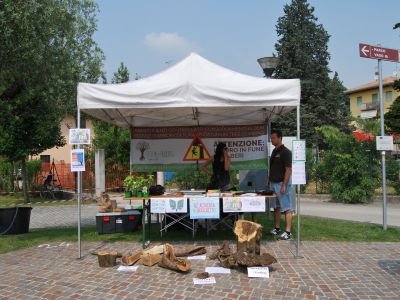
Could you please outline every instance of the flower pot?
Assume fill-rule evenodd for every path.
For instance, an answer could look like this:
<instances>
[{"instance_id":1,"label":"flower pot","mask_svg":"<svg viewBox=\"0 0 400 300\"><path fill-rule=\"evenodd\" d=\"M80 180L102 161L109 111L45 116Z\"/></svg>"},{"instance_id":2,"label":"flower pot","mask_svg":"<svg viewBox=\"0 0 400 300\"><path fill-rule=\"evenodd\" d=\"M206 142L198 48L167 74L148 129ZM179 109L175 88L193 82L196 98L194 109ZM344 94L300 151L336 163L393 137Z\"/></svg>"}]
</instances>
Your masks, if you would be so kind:
<instances>
[{"instance_id":1,"label":"flower pot","mask_svg":"<svg viewBox=\"0 0 400 300\"><path fill-rule=\"evenodd\" d=\"M125 191L124 194L125 198L129 198L132 197L132 192L130 191Z\"/></svg>"},{"instance_id":2,"label":"flower pot","mask_svg":"<svg viewBox=\"0 0 400 300\"><path fill-rule=\"evenodd\" d=\"M143 197L149 197L149 192L143 192L142 195L143 193Z\"/></svg>"},{"instance_id":3,"label":"flower pot","mask_svg":"<svg viewBox=\"0 0 400 300\"><path fill-rule=\"evenodd\" d=\"M28 233L29 231L30 218L32 207L14 207L12 208L0 208L0 235L11 234L19 234Z\"/></svg>"},{"instance_id":4,"label":"flower pot","mask_svg":"<svg viewBox=\"0 0 400 300\"><path fill-rule=\"evenodd\" d=\"M136 193L136 197L139 198L143 196L143 193L141 191L137 191Z\"/></svg>"}]
</instances>

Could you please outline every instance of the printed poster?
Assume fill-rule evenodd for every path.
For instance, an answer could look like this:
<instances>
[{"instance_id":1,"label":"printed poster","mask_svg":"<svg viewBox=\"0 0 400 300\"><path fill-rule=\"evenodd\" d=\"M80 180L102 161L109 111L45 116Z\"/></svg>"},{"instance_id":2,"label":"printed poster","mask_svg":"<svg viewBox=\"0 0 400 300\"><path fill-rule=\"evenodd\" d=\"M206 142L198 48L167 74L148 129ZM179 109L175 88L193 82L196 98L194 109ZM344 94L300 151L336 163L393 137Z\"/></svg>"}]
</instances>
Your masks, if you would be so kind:
<instances>
[{"instance_id":1,"label":"printed poster","mask_svg":"<svg viewBox=\"0 0 400 300\"><path fill-rule=\"evenodd\" d=\"M187 202L187 198L165 198L165 212L168 213L187 213L188 211Z\"/></svg>"},{"instance_id":2,"label":"printed poster","mask_svg":"<svg viewBox=\"0 0 400 300\"><path fill-rule=\"evenodd\" d=\"M265 212L266 210L266 201L264 196L253 196L251 197L223 197L223 212Z\"/></svg>"},{"instance_id":3,"label":"printed poster","mask_svg":"<svg viewBox=\"0 0 400 300\"><path fill-rule=\"evenodd\" d=\"M69 144L90 144L90 129L82 128L78 128L74 129L69 129Z\"/></svg>"},{"instance_id":4,"label":"printed poster","mask_svg":"<svg viewBox=\"0 0 400 300\"><path fill-rule=\"evenodd\" d=\"M153 213L157 213L164 214L166 211L166 199L162 198L151 198L150 201L150 212Z\"/></svg>"},{"instance_id":5,"label":"printed poster","mask_svg":"<svg viewBox=\"0 0 400 300\"><path fill-rule=\"evenodd\" d=\"M194 197L189 199L190 207L190 219L219 219L220 217L220 202L219 197Z\"/></svg>"},{"instance_id":6,"label":"printed poster","mask_svg":"<svg viewBox=\"0 0 400 300\"><path fill-rule=\"evenodd\" d=\"M236 126L221 126L165 127L161 128L157 127L135 127L131 129L131 161L133 169L137 171L175 171L187 168L196 168L196 160L201 162L211 157L214 153L216 145L220 142L226 143L232 161L231 170L246 170L267 169L268 165L268 147L266 127L263 123L262 125Z\"/></svg>"},{"instance_id":7,"label":"printed poster","mask_svg":"<svg viewBox=\"0 0 400 300\"><path fill-rule=\"evenodd\" d=\"M292 184L306 184L306 179L305 162L293 162L292 165Z\"/></svg>"},{"instance_id":8,"label":"printed poster","mask_svg":"<svg viewBox=\"0 0 400 300\"><path fill-rule=\"evenodd\" d=\"M292 143L292 161L295 162L305 162L306 160L306 141L304 140L293 140Z\"/></svg>"},{"instance_id":9,"label":"printed poster","mask_svg":"<svg viewBox=\"0 0 400 300\"><path fill-rule=\"evenodd\" d=\"M85 166L84 149L74 149L72 150L71 151L71 172L76 172L85 171Z\"/></svg>"}]
</instances>

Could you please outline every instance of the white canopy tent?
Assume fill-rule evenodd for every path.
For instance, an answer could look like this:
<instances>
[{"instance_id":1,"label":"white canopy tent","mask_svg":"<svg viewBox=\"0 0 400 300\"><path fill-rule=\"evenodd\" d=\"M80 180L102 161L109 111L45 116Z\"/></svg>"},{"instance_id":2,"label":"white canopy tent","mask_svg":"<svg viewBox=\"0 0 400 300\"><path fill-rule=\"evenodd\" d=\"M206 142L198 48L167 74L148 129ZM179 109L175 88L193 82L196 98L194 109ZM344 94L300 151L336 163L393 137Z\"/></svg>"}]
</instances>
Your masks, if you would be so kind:
<instances>
[{"instance_id":1,"label":"white canopy tent","mask_svg":"<svg viewBox=\"0 0 400 300\"><path fill-rule=\"evenodd\" d=\"M264 124L267 120L272 121L282 114L286 113L299 105L300 101L300 81L296 79L268 79L241 74L215 64L194 53L192 53L180 62L164 71L150 77L121 84L97 84L79 83L77 104L80 110L95 117L122 127L138 126L143 127L176 126L211 125L235 125Z\"/></svg>"},{"instance_id":2,"label":"white canopy tent","mask_svg":"<svg viewBox=\"0 0 400 300\"><path fill-rule=\"evenodd\" d=\"M125 128L138 127L192 126L219 125L241 125L268 124L272 121L276 120L279 116L297 108L297 139L300 133L300 79L269 79L242 74L215 64L196 54L192 53L184 59L166 70L149 77L138 80L120 84L99 84L79 83L77 96L78 118L78 127L80 127L80 111L102 120ZM80 240L80 171L78 177L78 231L79 257L81 257ZM297 210L299 214L299 196Z\"/></svg>"}]
</instances>

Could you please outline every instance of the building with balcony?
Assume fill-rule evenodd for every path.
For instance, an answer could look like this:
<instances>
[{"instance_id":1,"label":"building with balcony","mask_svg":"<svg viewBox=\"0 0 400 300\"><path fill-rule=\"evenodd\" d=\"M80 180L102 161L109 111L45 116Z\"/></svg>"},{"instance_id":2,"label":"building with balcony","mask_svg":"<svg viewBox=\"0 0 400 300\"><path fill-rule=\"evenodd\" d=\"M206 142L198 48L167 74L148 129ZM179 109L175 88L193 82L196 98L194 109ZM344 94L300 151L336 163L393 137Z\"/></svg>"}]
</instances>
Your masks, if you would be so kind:
<instances>
[{"instance_id":1,"label":"building with balcony","mask_svg":"<svg viewBox=\"0 0 400 300\"><path fill-rule=\"evenodd\" d=\"M377 116L379 113L379 81L377 80L372 82L364 84L346 91L344 92L350 97L350 108L352 116L356 117L367 118L371 118ZM400 94L398 91L394 90L393 85L394 81L400 78L397 77L388 77L383 79L383 103L385 112L387 112L393 102Z\"/></svg>"}]
</instances>

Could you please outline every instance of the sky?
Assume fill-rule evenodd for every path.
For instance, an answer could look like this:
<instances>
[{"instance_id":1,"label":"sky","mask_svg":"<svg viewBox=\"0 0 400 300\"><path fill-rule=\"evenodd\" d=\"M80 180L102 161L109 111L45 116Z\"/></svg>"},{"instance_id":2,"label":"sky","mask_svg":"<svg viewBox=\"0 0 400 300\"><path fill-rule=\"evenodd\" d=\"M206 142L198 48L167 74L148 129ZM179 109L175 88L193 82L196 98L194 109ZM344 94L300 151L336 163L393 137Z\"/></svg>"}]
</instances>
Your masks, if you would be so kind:
<instances>
[{"instance_id":1,"label":"sky","mask_svg":"<svg viewBox=\"0 0 400 300\"><path fill-rule=\"evenodd\" d=\"M127 67L133 79L135 72L143 78L163 70L182 59L192 52L196 52L207 59L230 69L253 76L264 76L256 58L272 55L275 51L275 44L278 38L275 27L278 18L283 15L283 6L291 0L266 0L262 1L214 0L157 0L98 0L99 9L98 16L98 31L93 36L106 55L104 67L109 80L122 61ZM358 46L360 42L371 44L380 44L384 47L393 48L400 48L400 29L392 30L394 24L400 22L400 0L308 0L315 9L315 15L330 35L329 50L331 57L329 65L332 72L337 71L344 85L349 88L373 81L377 61L359 57ZM397 70L400 77L400 64L389 62L383 62L383 77L392 76Z\"/></svg>"}]
</instances>

